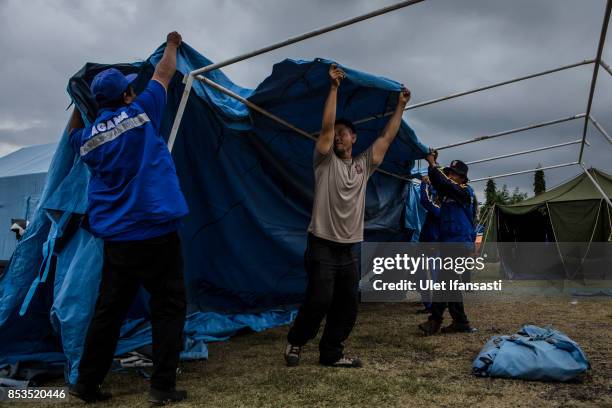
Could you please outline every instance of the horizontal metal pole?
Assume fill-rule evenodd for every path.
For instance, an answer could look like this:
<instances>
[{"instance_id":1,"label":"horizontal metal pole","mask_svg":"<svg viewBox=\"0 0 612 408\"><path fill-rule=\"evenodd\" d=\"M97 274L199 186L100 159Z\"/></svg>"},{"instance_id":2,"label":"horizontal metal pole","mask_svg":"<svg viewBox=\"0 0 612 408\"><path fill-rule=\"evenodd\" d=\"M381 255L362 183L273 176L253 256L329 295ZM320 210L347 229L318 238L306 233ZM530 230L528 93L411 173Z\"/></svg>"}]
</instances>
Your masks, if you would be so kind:
<instances>
[{"instance_id":1,"label":"horizontal metal pole","mask_svg":"<svg viewBox=\"0 0 612 408\"><path fill-rule=\"evenodd\" d=\"M510 84L533 78L550 74L584 65L595 63L595 59L590 59L579 62L540 72L492 84L474 89L453 94L443 97L430 100L407 106L405 110L409 110L444 101L483 91Z\"/></svg>"},{"instance_id":2,"label":"horizontal metal pole","mask_svg":"<svg viewBox=\"0 0 612 408\"><path fill-rule=\"evenodd\" d=\"M251 52L246 53L221 62L209 65L195 70L189 74L193 76L230 65L289 45L326 33L372 18L403 8L425 1L426 0L411 0L404 1L358 16L321 28L305 33Z\"/></svg>"},{"instance_id":3,"label":"horizontal metal pole","mask_svg":"<svg viewBox=\"0 0 612 408\"><path fill-rule=\"evenodd\" d=\"M605 61L601 60L600 63L601 66L611 75L612 75L612 69Z\"/></svg>"},{"instance_id":4,"label":"horizontal metal pole","mask_svg":"<svg viewBox=\"0 0 612 408\"><path fill-rule=\"evenodd\" d=\"M201 75L198 75L194 77L215 89L239 101L247 106L252 110L256 111L265 116L281 124L299 134L314 141L318 140L316 138L311 136L308 132L296 127L283 119L267 111L243 97L215 82Z\"/></svg>"},{"instance_id":5,"label":"horizontal metal pole","mask_svg":"<svg viewBox=\"0 0 612 408\"><path fill-rule=\"evenodd\" d=\"M545 122L530 125L505 131L483 136L478 137L447 145L439 147L435 150L442 150L463 145L482 141L529 130L543 127L565 122L574 120L585 117L585 113L572 116Z\"/></svg>"},{"instance_id":6,"label":"horizontal metal pole","mask_svg":"<svg viewBox=\"0 0 612 408\"><path fill-rule=\"evenodd\" d=\"M593 115L590 115L589 118L590 120L599 132L606 138L608 142L612 144L612 138L594 118Z\"/></svg>"},{"instance_id":7,"label":"horizontal metal pole","mask_svg":"<svg viewBox=\"0 0 612 408\"><path fill-rule=\"evenodd\" d=\"M595 179L588 171L584 164L581 161L580 165L590 180L594 185L599 192L610 207L611 209L612 207L612 203L610 199Z\"/></svg>"},{"instance_id":8,"label":"horizontal metal pole","mask_svg":"<svg viewBox=\"0 0 612 408\"><path fill-rule=\"evenodd\" d=\"M570 166L579 164L579 162L571 162L562 164L549 166L526 170L515 172L486 177L470 180L470 182L475 182L484 181L489 179L493 179L507 177L522 174L533 172L540 170L546 170Z\"/></svg>"},{"instance_id":9,"label":"horizontal metal pole","mask_svg":"<svg viewBox=\"0 0 612 408\"><path fill-rule=\"evenodd\" d=\"M506 158L527 154L556 148L570 145L582 143L581 139L571 141L538 148L502 155L466 162L466 164L470 165L480 163Z\"/></svg>"},{"instance_id":10,"label":"horizontal metal pole","mask_svg":"<svg viewBox=\"0 0 612 408\"><path fill-rule=\"evenodd\" d=\"M591 59L579 62L540 72L492 84L474 89L457 93L439 98L433 99L415 104L409 105L405 108L405 111L429 105L448 100L471 94L495 88L529 79L581 66L591 64L596 60ZM360 119L353 122L355 125L382 118L392 115L394 111L390 111L380 115L376 115Z\"/></svg>"},{"instance_id":11,"label":"horizontal metal pole","mask_svg":"<svg viewBox=\"0 0 612 408\"><path fill-rule=\"evenodd\" d=\"M313 136L304 130L293 125L285 120L262 108L243 97L215 82L201 75L197 75L194 77L215 89L239 101L247 106L252 110L257 112L271 119L280 124L305 137L316 142L317 138ZM411 181L411 178L395 174L379 168L376 171L386 175L406 181Z\"/></svg>"},{"instance_id":12,"label":"horizontal metal pole","mask_svg":"<svg viewBox=\"0 0 612 408\"><path fill-rule=\"evenodd\" d=\"M578 158L578 162L582 162L584 150L584 143L587 134L589 118L591 112L600 64L605 42L610 16L612 12L612 0L608 0L606 3L606 7L602 26L598 46L590 87L586 111L585 110L586 117L583 128L582 137L583 142L581 145Z\"/></svg>"}]
</instances>

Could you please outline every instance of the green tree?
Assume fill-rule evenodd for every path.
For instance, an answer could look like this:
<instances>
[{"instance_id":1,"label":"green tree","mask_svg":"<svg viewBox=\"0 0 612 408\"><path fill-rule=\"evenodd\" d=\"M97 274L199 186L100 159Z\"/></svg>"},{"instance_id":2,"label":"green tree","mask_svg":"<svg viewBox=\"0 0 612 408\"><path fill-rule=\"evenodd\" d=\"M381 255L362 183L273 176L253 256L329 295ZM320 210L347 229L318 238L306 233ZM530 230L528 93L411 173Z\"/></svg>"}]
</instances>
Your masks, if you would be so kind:
<instances>
[{"instance_id":1,"label":"green tree","mask_svg":"<svg viewBox=\"0 0 612 408\"><path fill-rule=\"evenodd\" d=\"M546 185L544 175L544 171L540 169L541 165L539 163L538 168L538 169L534 174L534 183L533 181L534 192L536 196L546 191Z\"/></svg>"},{"instance_id":2,"label":"green tree","mask_svg":"<svg viewBox=\"0 0 612 408\"><path fill-rule=\"evenodd\" d=\"M502 205L509 204L510 196L509 189L508 191L508 186L504 183L501 190L497 192L496 204L500 204Z\"/></svg>"},{"instance_id":3,"label":"green tree","mask_svg":"<svg viewBox=\"0 0 612 408\"><path fill-rule=\"evenodd\" d=\"M495 203L496 195L496 185L494 180L492 179L488 179L486 184L485 191L485 206L490 206L494 204Z\"/></svg>"},{"instance_id":4,"label":"green tree","mask_svg":"<svg viewBox=\"0 0 612 408\"><path fill-rule=\"evenodd\" d=\"M527 193L522 193L518 187L515 188L511 194L508 187L505 183L500 190L497 190L495 182L491 179L489 179L486 184L485 191L485 204L479 208L479 218L481 223L486 223L486 214L493 205L508 205L515 204L527 198Z\"/></svg>"},{"instance_id":5,"label":"green tree","mask_svg":"<svg viewBox=\"0 0 612 408\"><path fill-rule=\"evenodd\" d=\"M485 203L479 207L479 212L478 217L481 222L486 222L485 217L487 212L489 208L495 204L497 194L495 181L492 179L488 179L486 184L485 191Z\"/></svg>"},{"instance_id":6,"label":"green tree","mask_svg":"<svg viewBox=\"0 0 612 408\"><path fill-rule=\"evenodd\" d=\"M508 200L508 204L515 204L524 200L527 198L527 193L521 193L518 187L516 187L513 192L510 196Z\"/></svg>"}]
</instances>

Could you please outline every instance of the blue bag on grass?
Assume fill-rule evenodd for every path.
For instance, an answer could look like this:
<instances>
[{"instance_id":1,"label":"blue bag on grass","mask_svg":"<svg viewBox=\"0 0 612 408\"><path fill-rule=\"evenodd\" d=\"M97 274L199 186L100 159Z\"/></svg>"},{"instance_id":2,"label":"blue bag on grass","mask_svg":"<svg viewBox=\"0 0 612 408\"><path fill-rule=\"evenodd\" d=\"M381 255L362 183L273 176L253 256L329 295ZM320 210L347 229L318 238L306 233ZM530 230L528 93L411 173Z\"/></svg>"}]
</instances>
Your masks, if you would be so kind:
<instances>
[{"instance_id":1,"label":"blue bag on grass","mask_svg":"<svg viewBox=\"0 0 612 408\"><path fill-rule=\"evenodd\" d=\"M527 380L556 381L568 381L592 368L585 354L577 344L562 332L549 328L542 328L531 325L525 325L513 336L493 336L485 345L473 363L473 373L478 376L491 377L517 378Z\"/></svg>"}]
</instances>

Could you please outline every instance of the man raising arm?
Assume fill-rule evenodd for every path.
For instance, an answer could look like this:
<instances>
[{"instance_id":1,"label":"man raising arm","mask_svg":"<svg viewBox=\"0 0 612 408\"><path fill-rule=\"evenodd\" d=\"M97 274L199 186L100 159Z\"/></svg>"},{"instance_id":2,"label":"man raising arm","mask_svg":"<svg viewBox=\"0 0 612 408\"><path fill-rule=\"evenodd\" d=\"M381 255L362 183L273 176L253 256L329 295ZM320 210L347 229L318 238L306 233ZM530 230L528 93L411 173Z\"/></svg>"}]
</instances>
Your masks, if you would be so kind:
<instances>
[{"instance_id":1,"label":"man raising arm","mask_svg":"<svg viewBox=\"0 0 612 408\"><path fill-rule=\"evenodd\" d=\"M345 73L333 64L329 69L330 89L323 111L322 128L313 153L313 164L315 176L315 190L311 221L309 226L305 256L305 264L308 281L304 302L288 335L288 344L284 354L288 366L298 365L302 346L315 337L324 318L326 322L319 346L319 361L321 365L337 367L361 367L360 359L345 356L343 342L347 339L356 321L358 305L358 288L359 276L356 262L353 256L353 246L363 240L366 182L384 157L400 126L402 113L409 97L409 91L403 90L395 113L374 145L355 157L352 156L352 149L357 137L355 126L347 119L336 119L336 109L338 89Z\"/></svg>"},{"instance_id":2,"label":"man raising arm","mask_svg":"<svg viewBox=\"0 0 612 408\"><path fill-rule=\"evenodd\" d=\"M381 134L373 144L372 147L372 159L374 164L378 165L382 163L385 155L391 144L397 135L401 125L403 112L411 96L410 91L402 87L398 99L396 108L393 114L387 123Z\"/></svg>"},{"instance_id":3,"label":"man raising arm","mask_svg":"<svg viewBox=\"0 0 612 408\"><path fill-rule=\"evenodd\" d=\"M166 104L166 91L176 69L176 52L181 43L181 36L174 31L167 36L166 49L144 91L137 96L130 84L135 78L135 74L125 76L115 68L106 69L95 76L89 87L99 106L96 119L85 128L76 108L70 122L70 141L79 157L90 169L91 176L88 187L88 207L89 231L103 241L103 262L99 292L93 316L88 328L76 383L70 386L70 393L88 403L108 399L110 395L101 391L101 385L111 365L124 319L140 287L144 287L150 295L151 321L153 345L153 370L150 383L149 402L156 405L185 400L186 392L176 390L176 372L182 347L182 335L185 319L186 305L181 244L178 232L181 218L189 212L180 187L171 155L159 131Z\"/></svg>"},{"instance_id":4,"label":"man raising arm","mask_svg":"<svg viewBox=\"0 0 612 408\"><path fill-rule=\"evenodd\" d=\"M329 93L325 103L321 131L316 143L316 148L319 153L324 155L328 153L334 143L335 129L334 130L336 115L337 95L339 86L341 81L345 76L344 72L335 65L331 65L329 72L330 80L331 84Z\"/></svg>"}]
</instances>

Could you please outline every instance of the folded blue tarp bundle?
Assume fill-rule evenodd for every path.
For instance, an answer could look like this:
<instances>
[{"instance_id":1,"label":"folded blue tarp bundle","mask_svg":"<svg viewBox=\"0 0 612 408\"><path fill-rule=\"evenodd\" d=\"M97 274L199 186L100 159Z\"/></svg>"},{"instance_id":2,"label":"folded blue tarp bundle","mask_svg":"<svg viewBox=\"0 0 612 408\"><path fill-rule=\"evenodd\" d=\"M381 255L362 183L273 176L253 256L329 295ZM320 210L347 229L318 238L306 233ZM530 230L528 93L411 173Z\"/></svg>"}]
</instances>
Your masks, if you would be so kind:
<instances>
[{"instance_id":1,"label":"folded blue tarp bundle","mask_svg":"<svg viewBox=\"0 0 612 408\"><path fill-rule=\"evenodd\" d=\"M473 373L478 376L491 377L517 378L527 380L554 381L569 381L590 369L590 364L585 354L577 343L560 331L550 328L542 328L531 325L525 325L513 336L493 336L485 345L473 363Z\"/></svg>"},{"instance_id":2,"label":"folded blue tarp bundle","mask_svg":"<svg viewBox=\"0 0 612 408\"><path fill-rule=\"evenodd\" d=\"M243 104L196 80L172 153L190 211L179 232L182 239L189 314L185 330L185 358L206 358L206 341L225 339L242 328L261 330L290 322L306 288L303 259L314 185L312 165L313 142L251 111ZM56 362L59 354L66 359L69 382L75 380L87 326L95 304L102 263L102 242L91 235L81 223L87 208L88 169L71 149L64 131L51 164L39 206L0 281L0 365L29 360ZM270 77L254 90L235 85L218 69L205 76L312 133L320 127L323 103L329 88L328 60L302 61L286 60L276 65ZM372 116L380 117L358 126L357 154L371 143L389 119L380 115L394 108L400 83L346 68L347 76L339 95L338 115L355 120ZM408 181L376 173L368 185L366 208L366 237L396 237L402 234L405 199L411 188ZM96 73L113 66L126 73L137 73L136 91L144 89L163 53L163 45L146 61L133 64L87 64L69 81L68 92L86 122L96 117L96 106L88 87ZM212 62L184 43L179 49L176 74L168 90L168 101L160 131L167 140L183 90L183 75ZM424 157L429 149L421 143L405 122L382 169L409 176L415 160ZM144 292L136 301L125 322L117 352L122 354L150 343L147 298Z\"/></svg>"}]
</instances>

